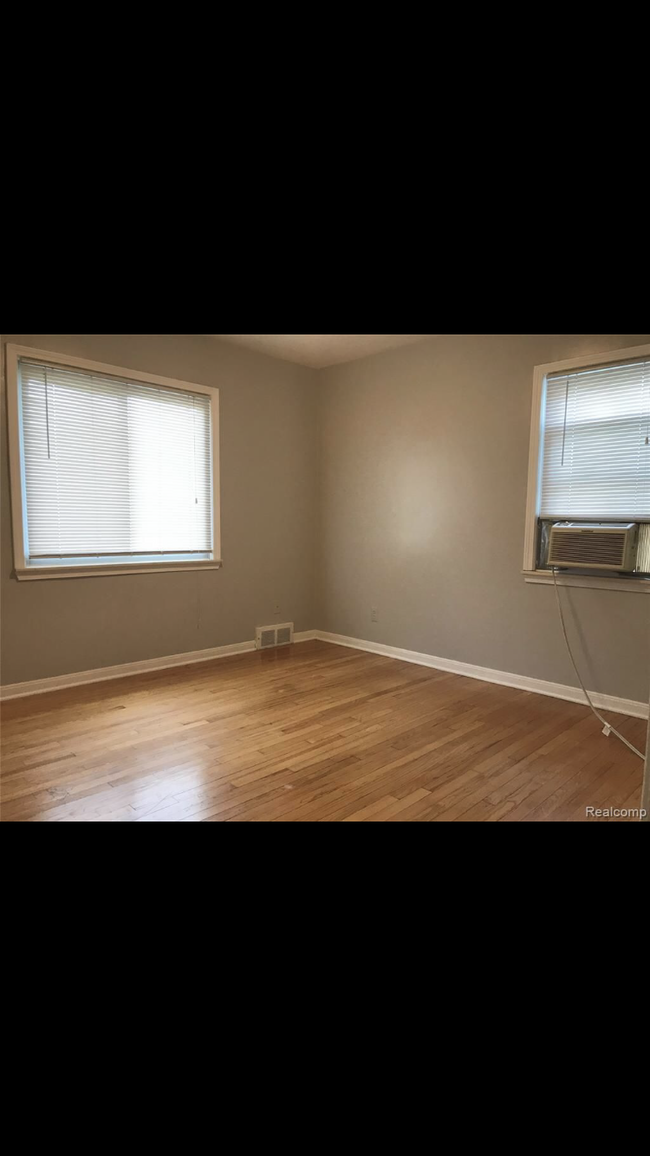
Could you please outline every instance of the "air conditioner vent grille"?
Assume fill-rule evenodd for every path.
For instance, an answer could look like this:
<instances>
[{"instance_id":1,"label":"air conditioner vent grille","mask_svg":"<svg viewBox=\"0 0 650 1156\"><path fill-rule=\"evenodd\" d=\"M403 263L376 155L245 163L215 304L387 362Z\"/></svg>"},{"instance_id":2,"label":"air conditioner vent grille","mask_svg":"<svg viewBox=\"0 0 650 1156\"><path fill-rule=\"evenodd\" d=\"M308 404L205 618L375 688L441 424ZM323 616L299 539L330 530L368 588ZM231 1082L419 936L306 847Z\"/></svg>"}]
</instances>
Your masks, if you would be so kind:
<instances>
[{"instance_id":1,"label":"air conditioner vent grille","mask_svg":"<svg viewBox=\"0 0 650 1156\"><path fill-rule=\"evenodd\" d=\"M596 532L587 534L576 532L555 535L553 543L553 557L559 560L579 561L577 560L608 562L612 564L622 563L626 539L624 532L614 534L600 533Z\"/></svg>"},{"instance_id":2,"label":"air conditioner vent grille","mask_svg":"<svg viewBox=\"0 0 650 1156\"><path fill-rule=\"evenodd\" d=\"M574 525L556 525L551 529L548 557L548 565L553 566L616 570L621 571L634 569L636 546L636 525L622 526Z\"/></svg>"}]
</instances>

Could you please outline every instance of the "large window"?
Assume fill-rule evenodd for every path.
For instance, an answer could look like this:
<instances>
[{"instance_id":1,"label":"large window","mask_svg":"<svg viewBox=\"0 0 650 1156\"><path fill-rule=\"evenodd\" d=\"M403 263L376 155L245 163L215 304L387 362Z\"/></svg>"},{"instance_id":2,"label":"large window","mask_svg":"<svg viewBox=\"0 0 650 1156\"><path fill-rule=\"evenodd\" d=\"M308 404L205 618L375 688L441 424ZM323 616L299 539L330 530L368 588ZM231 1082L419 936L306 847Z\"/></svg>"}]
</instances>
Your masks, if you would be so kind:
<instances>
[{"instance_id":1,"label":"large window","mask_svg":"<svg viewBox=\"0 0 650 1156\"><path fill-rule=\"evenodd\" d=\"M218 392L212 389L145 375L23 348L7 347L15 559L17 577L39 578L213 566L219 565L217 470L218 438Z\"/></svg>"},{"instance_id":2,"label":"large window","mask_svg":"<svg viewBox=\"0 0 650 1156\"><path fill-rule=\"evenodd\" d=\"M524 571L541 573L546 529L556 521L576 521L592 523L634 523L639 525L639 557L646 557L650 542L650 345L590 359L580 358L536 368L535 377Z\"/></svg>"}]
</instances>

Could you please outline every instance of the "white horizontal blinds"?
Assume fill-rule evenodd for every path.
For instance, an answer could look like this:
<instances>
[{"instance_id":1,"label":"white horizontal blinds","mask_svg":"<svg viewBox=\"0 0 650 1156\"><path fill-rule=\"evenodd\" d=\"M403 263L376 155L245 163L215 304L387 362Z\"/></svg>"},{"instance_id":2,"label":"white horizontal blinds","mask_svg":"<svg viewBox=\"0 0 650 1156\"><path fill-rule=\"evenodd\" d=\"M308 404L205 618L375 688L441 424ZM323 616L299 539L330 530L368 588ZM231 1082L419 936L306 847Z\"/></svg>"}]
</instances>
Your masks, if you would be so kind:
<instances>
[{"instance_id":1,"label":"white horizontal blinds","mask_svg":"<svg viewBox=\"0 0 650 1156\"><path fill-rule=\"evenodd\" d=\"M595 520L621 519L628 520L650 519L650 361L612 366L547 378L546 405L540 515L547 518L583 518Z\"/></svg>"},{"instance_id":2,"label":"white horizontal blinds","mask_svg":"<svg viewBox=\"0 0 650 1156\"><path fill-rule=\"evenodd\" d=\"M168 389L20 360L21 404L28 545L30 558L174 553L206 553L212 550L212 511L210 402L207 395Z\"/></svg>"},{"instance_id":3,"label":"white horizontal blinds","mask_svg":"<svg viewBox=\"0 0 650 1156\"><path fill-rule=\"evenodd\" d=\"M206 552L212 549L210 409L208 396L162 389L155 390L145 386L129 387L128 408L129 443L129 515L131 550L138 553L161 552Z\"/></svg>"}]
</instances>

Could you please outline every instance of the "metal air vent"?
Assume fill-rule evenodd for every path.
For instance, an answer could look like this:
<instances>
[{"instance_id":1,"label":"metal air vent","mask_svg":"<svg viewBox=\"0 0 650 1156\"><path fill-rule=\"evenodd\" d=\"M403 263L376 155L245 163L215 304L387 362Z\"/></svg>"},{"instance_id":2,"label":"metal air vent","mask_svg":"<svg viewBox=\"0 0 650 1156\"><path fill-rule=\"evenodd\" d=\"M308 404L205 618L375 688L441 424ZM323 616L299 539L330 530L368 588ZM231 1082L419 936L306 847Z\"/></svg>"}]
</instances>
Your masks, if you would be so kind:
<instances>
[{"instance_id":1,"label":"metal air vent","mask_svg":"<svg viewBox=\"0 0 650 1156\"><path fill-rule=\"evenodd\" d=\"M293 623L286 623L265 627L258 627L256 630L256 647L258 650L275 648L289 645L293 643Z\"/></svg>"}]
</instances>

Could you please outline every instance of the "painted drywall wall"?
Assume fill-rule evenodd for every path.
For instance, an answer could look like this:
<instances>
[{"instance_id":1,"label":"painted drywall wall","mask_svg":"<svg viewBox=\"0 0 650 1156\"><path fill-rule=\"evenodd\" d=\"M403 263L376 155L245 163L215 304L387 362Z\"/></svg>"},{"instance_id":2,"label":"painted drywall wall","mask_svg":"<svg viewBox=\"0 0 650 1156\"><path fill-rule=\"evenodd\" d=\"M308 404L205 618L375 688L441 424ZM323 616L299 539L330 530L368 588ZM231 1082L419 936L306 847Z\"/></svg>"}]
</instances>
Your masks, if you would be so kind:
<instances>
[{"instance_id":1,"label":"painted drywall wall","mask_svg":"<svg viewBox=\"0 0 650 1156\"><path fill-rule=\"evenodd\" d=\"M323 371L314 371L193 335L10 335L5 340L210 385L221 389L222 572L141 575L18 583L13 577L4 397L2 407L2 683L13 683L234 643L252 638L255 625L273 621L279 603L281 620L294 620L298 631L315 628L565 684L576 683L559 634L552 589L527 585L521 576L533 365L570 356L607 351L650 341L647 335L450 335ZM575 589L563 592L581 666L592 689L642 702L647 698L650 606L646 595Z\"/></svg>"},{"instance_id":2,"label":"painted drywall wall","mask_svg":"<svg viewBox=\"0 0 650 1156\"><path fill-rule=\"evenodd\" d=\"M321 371L319 390L321 449L321 560L319 568L319 629L573 686L577 682L563 646L552 588L525 583L522 568L533 372L536 364L650 342L646 335L481 335L443 336L424 343ZM645 702L648 696L650 600L645 594L575 589L563 591L571 634L587 685L597 691Z\"/></svg>"},{"instance_id":3,"label":"painted drywall wall","mask_svg":"<svg viewBox=\"0 0 650 1156\"><path fill-rule=\"evenodd\" d=\"M219 571L97 577L19 583L11 575L13 564L6 436L6 403L2 398L2 548L1 571L2 623L2 684L12 683L241 642L253 638L255 626L275 621L275 605L280 606L280 621L294 620L297 631L314 627L317 484L316 371L223 344L208 337L185 335L3 335L3 340L220 388L222 544L223 569Z\"/></svg>"}]
</instances>

